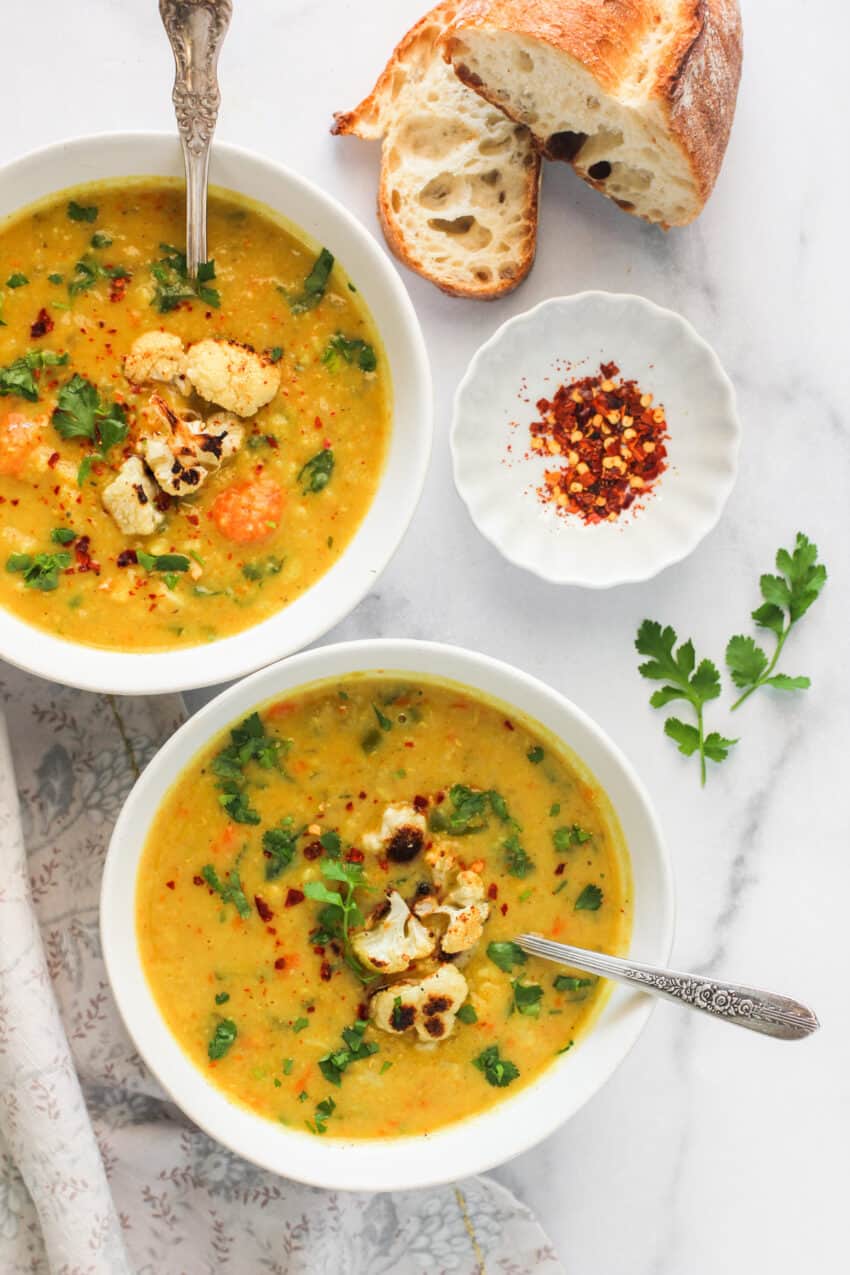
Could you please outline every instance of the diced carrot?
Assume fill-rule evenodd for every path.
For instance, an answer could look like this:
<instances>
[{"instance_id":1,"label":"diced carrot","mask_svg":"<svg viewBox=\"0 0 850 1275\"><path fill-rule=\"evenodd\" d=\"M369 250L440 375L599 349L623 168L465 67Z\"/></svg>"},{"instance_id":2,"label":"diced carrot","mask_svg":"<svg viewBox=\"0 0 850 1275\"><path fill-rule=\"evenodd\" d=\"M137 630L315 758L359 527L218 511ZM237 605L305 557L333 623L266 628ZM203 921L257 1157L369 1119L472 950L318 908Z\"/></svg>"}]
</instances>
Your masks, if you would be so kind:
<instances>
[{"instance_id":1,"label":"diced carrot","mask_svg":"<svg viewBox=\"0 0 850 1275\"><path fill-rule=\"evenodd\" d=\"M563 919L557 916L550 930L551 937L556 937L563 931Z\"/></svg>"},{"instance_id":2,"label":"diced carrot","mask_svg":"<svg viewBox=\"0 0 850 1275\"><path fill-rule=\"evenodd\" d=\"M284 502L282 490L277 483L265 478L260 478L231 485L220 493L211 507L210 516L223 536L239 544L257 543L266 539L277 529L282 515Z\"/></svg>"},{"instance_id":3,"label":"diced carrot","mask_svg":"<svg viewBox=\"0 0 850 1275\"><path fill-rule=\"evenodd\" d=\"M238 834L234 824L228 823L222 831L219 837L210 844L210 853L214 855L222 854L228 850L236 839Z\"/></svg>"},{"instance_id":4,"label":"diced carrot","mask_svg":"<svg viewBox=\"0 0 850 1275\"><path fill-rule=\"evenodd\" d=\"M280 700L266 710L266 716L271 719L286 716L294 712L298 707L298 702L291 700Z\"/></svg>"}]
</instances>

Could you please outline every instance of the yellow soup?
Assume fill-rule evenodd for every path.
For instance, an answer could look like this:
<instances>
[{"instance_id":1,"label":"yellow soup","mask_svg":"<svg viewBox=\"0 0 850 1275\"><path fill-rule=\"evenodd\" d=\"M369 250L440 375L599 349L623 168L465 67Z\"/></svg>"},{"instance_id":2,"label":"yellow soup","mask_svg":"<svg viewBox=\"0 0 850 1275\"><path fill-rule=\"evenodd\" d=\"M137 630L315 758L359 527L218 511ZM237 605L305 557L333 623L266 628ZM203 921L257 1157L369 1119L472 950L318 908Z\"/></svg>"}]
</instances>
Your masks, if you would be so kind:
<instances>
[{"instance_id":1,"label":"yellow soup","mask_svg":"<svg viewBox=\"0 0 850 1275\"><path fill-rule=\"evenodd\" d=\"M603 983L525 956L511 940L528 929L604 952L623 952L630 932L630 875L618 823L605 794L562 744L539 727L464 687L401 676L363 674L307 687L253 715L216 742L180 776L156 816L141 862L137 886L137 929L143 965L164 1019L191 1059L225 1094L265 1117L319 1135L359 1138L419 1135L487 1108L533 1080L578 1039L605 997Z\"/></svg>"},{"instance_id":2,"label":"yellow soup","mask_svg":"<svg viewBox=\"0 0 850 1275\"><path fill-rule=\"evenodd\" d=\"M209 201L209 241L214 257L196 285L187 279L182 250L185 201L178 183L138 179L64 193L6 222L0 235L0 603L25 621L80 643L124 650L151 650L196 644L235 633L269 617L308 589L341 555L370 506L380 477L390 431L390 381L376 332L356 289L327 251L309 247L259 206L219 193Z\"/></svg>"}]
</instances>

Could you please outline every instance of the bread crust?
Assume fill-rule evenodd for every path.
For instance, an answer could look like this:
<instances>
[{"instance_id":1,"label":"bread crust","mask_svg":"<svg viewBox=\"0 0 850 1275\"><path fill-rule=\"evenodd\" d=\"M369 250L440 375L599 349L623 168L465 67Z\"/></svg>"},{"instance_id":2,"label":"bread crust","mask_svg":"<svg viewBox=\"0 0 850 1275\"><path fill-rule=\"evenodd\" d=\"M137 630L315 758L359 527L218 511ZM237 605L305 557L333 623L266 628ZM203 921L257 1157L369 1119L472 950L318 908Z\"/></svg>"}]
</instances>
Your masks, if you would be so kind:
<instances>
[{"instance_id":1,"label":"bread crust","mask_svg":"<svg viewBox=\"0 0 850 1275\"><path fill-rule=\"evenodd\" d=\"M382 160L377 200L377 210L384 237L393 254L405 265L451 296L483 300L495 300L511 292L526 278L534 262L538 216L541 164L539 152L531 149L525 179L524 204L528 233L517 253L517 260L510 275L505 276L495 271L487 282L472 279L464 285L445 277L400 229L393 211L387 166ZM353 135L373 141L383 137L386 124L382 109L392 90L393 80L399 65L444 56L441 43L452 24L464 16L469 3L462 0L444 0L417 22L398 43L371 92L351 111L335 113L331 133L338 135Z\"/></svg>"},{"instance_id":2,"label":"bread crust","mask_svg":"<svg viewBox=\"0 0 850 1275\"><path fill-rule=\"evenodd\" d=\"M657 105L672 137L680 148L703 204L712 190L721 166L733 122L743 55L742 25L737 0L668 0L677 7L673 36L662 45L660 57L648 68L647 100ZM537 40L581 63L606 93L615 98L628 83L643 40L650 38L660 6L656 0L533 0L471 0L456 17L442 44L461 80L508 114L511 106L496 98L463 63L461 46L464 33L471 30L503 33ZM548 158L567 158L547 151L547 139L533 133L535 143ZM604 192L603 184L585 180Z\"/></svg>"}]
</instances>

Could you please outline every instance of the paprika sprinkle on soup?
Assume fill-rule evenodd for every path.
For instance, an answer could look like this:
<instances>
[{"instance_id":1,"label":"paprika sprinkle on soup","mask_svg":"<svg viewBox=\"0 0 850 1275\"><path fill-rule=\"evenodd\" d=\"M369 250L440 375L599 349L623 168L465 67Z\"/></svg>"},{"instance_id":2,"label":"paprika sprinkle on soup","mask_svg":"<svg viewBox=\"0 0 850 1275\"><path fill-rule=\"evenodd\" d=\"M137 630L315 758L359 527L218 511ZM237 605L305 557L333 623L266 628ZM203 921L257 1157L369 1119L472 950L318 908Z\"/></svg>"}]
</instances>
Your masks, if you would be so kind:
<instances>
[{"instance_id":1,"label":"paprika sprinkle on soup","mask_svg":"<svg viewBox=\"0 0 850 1275\"><path fill-rule=\"evenodd\" d=\"M559 513L578 515L586 524L615 520L637 500L649 493L666 467L667 424L663 406L653 406L652 395L642 391L635 381L619 380L619 368L612 362L601 364L598 374L579 379L559 387L551 400L542 399L536 404L541 418L531 424L532 451L557 461L558 467L545 471L543 485L537 490L542 501L553 504Z\"/></svg>"}]
</instances>

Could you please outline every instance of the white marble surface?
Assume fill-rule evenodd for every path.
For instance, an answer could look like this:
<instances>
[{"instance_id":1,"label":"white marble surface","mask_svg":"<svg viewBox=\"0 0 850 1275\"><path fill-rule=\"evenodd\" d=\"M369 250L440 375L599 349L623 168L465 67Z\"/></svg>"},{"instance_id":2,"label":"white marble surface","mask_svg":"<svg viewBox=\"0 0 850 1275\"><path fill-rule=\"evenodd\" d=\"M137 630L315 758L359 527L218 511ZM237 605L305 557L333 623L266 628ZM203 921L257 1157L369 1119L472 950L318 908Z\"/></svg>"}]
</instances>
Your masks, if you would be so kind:
<instances>
[{"instance_id":1,"label":"white marble surface","mask_svg":"<svg viewBox=\"0 0 850 1275\"><path fill-rule=\"evenodd\" d=\"M436 449L425 495L404 546L374 592L328 640L387 633L462 643L524 666L563 690L608 729L632 758L654 796L674 856L678 889L678 964L771 985L812 1000L823 1020L822 1033L804 1045L780 1045L662 1006L618 1075L569 1126L498 1174L538 1211L573 1275L714 1275L718 1272L837 1270L843 1245L850 1102L844 921L850 885L847 782L848 463L847 214L850 198L847 152L849 9L839 0L802 7L791 0L744 0L745 72L732 142L718 188L697 226L667 235L628 218L581 186L564 166L546 170L538 262L527 284L494 306L453 301L405 273L428 339L436 383ZM635 291L683 312L715 346L737 386L745 433L739 482L720 526L690 559L648 584L597 594L549 586L505 564L473 529L452 485L447 440L451 395L470 355L501 321L547 296L588 287ZM422 0L240 0L220 68L225 101L218 134L291 164L338 196L379 236L374 213L375 149L327 135L332 109L349 107L368 89L394 39L425 8ZM62 137L104 129L170 127L170 54L158 26L155 0L34 0L3 7L4 65L0 162ZM799 527L816 539L832 574L826 593L789 644L786 667L815 678L809 693L781 700L760 694L729 724L743 737L738 753L699 790L694 765L679 759L648 704L630 644L643 615L672 622L716 659L757 601L756 578Z\"/></svg>"}]
</instances>

